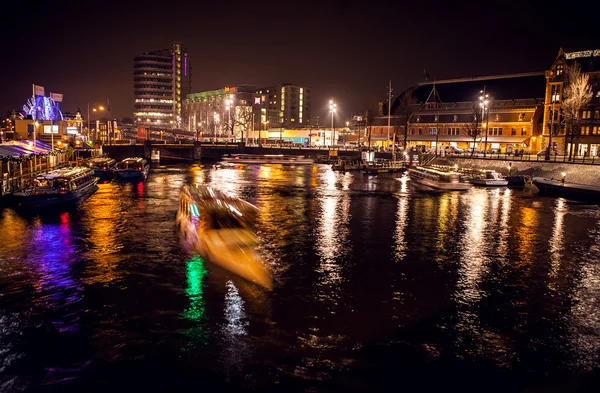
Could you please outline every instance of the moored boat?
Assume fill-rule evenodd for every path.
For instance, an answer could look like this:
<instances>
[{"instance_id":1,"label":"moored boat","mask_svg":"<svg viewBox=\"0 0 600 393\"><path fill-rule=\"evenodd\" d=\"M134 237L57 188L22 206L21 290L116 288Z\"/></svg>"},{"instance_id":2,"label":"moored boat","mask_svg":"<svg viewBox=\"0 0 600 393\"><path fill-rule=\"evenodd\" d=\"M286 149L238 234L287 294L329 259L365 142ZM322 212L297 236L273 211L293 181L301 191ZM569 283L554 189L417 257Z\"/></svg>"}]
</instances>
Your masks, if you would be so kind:
<instances>
[{"instance_id":1,"label":"moored boat","mask_svg":"<svg viewBox=\"0 0 600 393\"><path fill-rule=\"evenodd\" d=\"M366 166L363 160L357 159L344 159L340 158L331 165L332 170L337 171L345 171L364 170Z\"/></svg>"},{"instance_id":2,"label":"moored boat","mask_svg":"<svg viewBox=\"0 0 600 393\"><path fill-rule=\"evenodd\" d=\"M108 177L114 175L113 168L116 163L115 159L108 157L93 157L85 160L85 165L93 169L95 174L100 177Z\"/></svg>"},{"instance_id":3,"label":"moored boat","mask_svg":"<svg viewBox=\"0 0 600 393\"><path fill-rule=\"evenodd\" d=\"M25 207L38 208L61 204L82 199L90 195L98 189L97 183L98 178L90 167L77 166L75 167L55 169L41 174L30 180L29 184L25 188L18 191L13 194L19 206Z\"/></svg>"},{"instance_id":4,"label":"moored boat","mask_svg":"<svg viewBox=\"0 0 600 393\"><path fill-rule=\"evenodd\" d=\"M483 170L476 174L475 174L467 178L469 182L475 185L482 186L508 186L509 181L505 178L499 173L493 170Z\"/></svg>"},{"instance_id":5,"label":"moored boat","mask_svg":"<svg viewBox=\"0 0 600 393\"><path fill-rule=\"evenodd\" d=\"M505 177L508 182L508 186L511 187L522 187L531 182L531 176L525 175L516 175L512 176L507 176Z\"/></svg>"},{"instance_id":6,"label":"moored boat","mask_svg":"<svg viewBox=\"0 0 600 393\"><path fill-rule=\"evenodd\" d=\"M211 263L246 280L270 290L272 289L272 278L260 255L256 250L258 245L257 239L251 228L251 224L255 219L258 208L250 203L219 191L211 187L202 185L192 186L184 185L180 192L178 209L176 219L182 241L188 250L197 253L207 259Z\"/></svg>"},{"instance_id":7,"label":"moored boat","mask_svg":"<svg viewBox=\"0 0 600 393\"><path fill-rule=\"evenodd\" d=\"M540 193L553 196L563 197L571 199L583 200L596 202L600 202L600 187L591 185L576 183L565 182L564 175L562 179L535 177L532 178L532 183L536 186Z\"/></svg>"},{"instance_id":8,"label":"moored boat","mask_svg":"<svg viewBox=\"0 0 600 393\"><path fill-rule=\"evenodd\" d=\"M150 166L147 160L141 157L130 157L124 159L120 161L115 165L113 170L116 176L122 179L146 179L149 171Z\"/></svg>"},{"instance_id":9,"label":"moored boat","mask_svg":"<svg viewBox=\"0 0 600 393\"><path fill-rule=\"evenodd\" d=\"M299 165L309 165L314 163L314 159L308 157L291 155L277 154L227 154L222 156L222 161L230 162L248 164L276 164Z\"/></svg>"},{"instance_id":10,"label":"moored boat","mask_svg":"<svg viewBox=\"0 0 600 393\"><path fill-rule=\"evenodd\" d=\"M407 173L411 181L419 187L432 190L453 191L459 191L471 189L472 184L467 182L462 174L453 170L445 168L439 168L431 166L418 166L413 168L408 169Z\"/></svg>"}]
</instances>

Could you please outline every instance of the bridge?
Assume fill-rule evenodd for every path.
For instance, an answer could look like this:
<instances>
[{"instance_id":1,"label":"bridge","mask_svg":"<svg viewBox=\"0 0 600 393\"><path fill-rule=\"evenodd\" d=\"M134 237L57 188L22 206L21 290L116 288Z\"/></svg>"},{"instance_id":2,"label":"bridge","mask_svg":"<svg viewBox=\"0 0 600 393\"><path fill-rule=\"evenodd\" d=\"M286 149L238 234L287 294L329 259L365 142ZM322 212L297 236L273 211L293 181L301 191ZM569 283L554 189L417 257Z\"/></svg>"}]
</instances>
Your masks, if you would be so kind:
<instances>
[{"instance_id":1,"label":"bridge","mask_svg":"<svg viewBox=\"0 0 600 393\"><path fill-rule=\"evenodd\" d=\"M102 145L103 152L116 159L121 159L131 156L137 156L150 158L152 150L158 150L162 159L187 161L210 160L219 160L224 154L275 154L298 155L310 157L316 160L328 160L338 158L358 159L361 153L355 148L326 148L267 145L244 145L243 143L205 142L183 143L165 143L161 141L147 141L143 143L124 145L126 144ZM391 153L376 153L377 158L391 158Z\"/></svg>"}]
</instances>

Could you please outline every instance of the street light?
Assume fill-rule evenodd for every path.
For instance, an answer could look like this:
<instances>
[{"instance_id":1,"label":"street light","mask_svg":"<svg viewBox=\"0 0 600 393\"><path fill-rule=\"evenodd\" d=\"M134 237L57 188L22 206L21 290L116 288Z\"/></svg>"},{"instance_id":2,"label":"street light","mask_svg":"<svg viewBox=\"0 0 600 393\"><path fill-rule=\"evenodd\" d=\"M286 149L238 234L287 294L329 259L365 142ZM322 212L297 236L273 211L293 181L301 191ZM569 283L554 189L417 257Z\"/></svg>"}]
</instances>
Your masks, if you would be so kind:
<instances>
[{"instance_id":1,"label":"street light","mask_svg":"<svg viewBox=\"0 0 600 393\"><path fill-rule=\"evenodd\" d=\"M267 126L269 122L270 121L266 120L262 122L262 123L264 127L265 132L267 128ZM259 128L259 147L262 147L261 140L261 133Z\"/></svg>"},{"instance_id":2,"label":"street light","mask_svg":"<svg viewBox=\"0 0 600 393\"><path fill-rule=\"evenodd\" d=\"M485 91L485 87L484 85L484 90L481 91L480 101L480 105L482 109L482 122L484 114L486 117L485 133L484 152L484 158L486 157L487 149L488 134L489 132L488 128L489 122L489 98L488 93L487 95Z\"/></svg>"},{"instance_id":3,"label":"street light","mask_svg":"<svg viewBox=\"0 0 600 393\"><path fill-rule=\"evenodd\" d=\"M90 105L89 101L87 106L88 128L88 138L90 135ZM97 108L92 108L92 111L95 112L104 111L105 107L101 105ZM97 136L98 135L93 135L92 140L94 140ZM99 130L96 130L96 134L98 131Z\"/></svg>"},{"instance_id":4,"label":"street light","mask_svg":"<svg viewBox=\"0 0 600 393\"><path fill-rule=\"evenodd\" d=\"M332 127L332 139L331 144L333 147L333 145L335 138L334 118L334 115L337 109L337 106L333 100L332 98L329 102L330 105L329 106L331 115Z\"/></svg>"}]
</instances>

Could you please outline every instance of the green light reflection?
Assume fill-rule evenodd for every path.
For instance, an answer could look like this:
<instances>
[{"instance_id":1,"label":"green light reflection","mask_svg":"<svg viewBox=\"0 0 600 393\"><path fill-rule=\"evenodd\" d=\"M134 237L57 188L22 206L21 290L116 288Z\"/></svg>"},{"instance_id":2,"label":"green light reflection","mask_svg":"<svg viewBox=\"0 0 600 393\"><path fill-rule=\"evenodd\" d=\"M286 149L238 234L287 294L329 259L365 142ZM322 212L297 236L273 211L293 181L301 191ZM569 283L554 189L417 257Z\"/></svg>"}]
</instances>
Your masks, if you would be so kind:
<instances>
[{"instance_id":1,"label":"green light reflection","mask_svg":"<svg viewBox=\"0 0 600 393\"><path fill-rule=\"evenodd\" d=\"M189 339L182 351L188 351L198 346L207 345L209 334L208 330L205 326L206 318L206 305L203 292L204 286L204 280L207 274L207 270L203 260L200 256L194 255L186 264L187 287L185 292L189 300L189 305L181 314L183 318L194 323L194 325L182 333Z\"/></svg>"}]
</instances>

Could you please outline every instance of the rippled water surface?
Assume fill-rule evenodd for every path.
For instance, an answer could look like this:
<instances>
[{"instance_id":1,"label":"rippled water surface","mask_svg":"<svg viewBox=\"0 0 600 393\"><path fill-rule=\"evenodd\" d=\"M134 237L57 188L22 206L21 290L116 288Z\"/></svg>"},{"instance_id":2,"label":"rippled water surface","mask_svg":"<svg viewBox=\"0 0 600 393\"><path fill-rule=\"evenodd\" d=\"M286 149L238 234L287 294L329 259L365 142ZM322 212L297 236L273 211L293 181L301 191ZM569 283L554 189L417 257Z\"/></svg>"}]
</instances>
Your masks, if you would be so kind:
<instances>
[{"instance_id":1,"label":"rippled water surface","mask_svg":"<svg viewBox=\"0 0 600 393\"><path fill-rule=\"evenodd\" d=\"M0 211L0 392L216 391L338 392L343 391L595 391L600 385L600 207L554 198L539 198L532 189L476 189L463 193L419 193L400 175L369 176L358 173L336 173L327 166L243 166L227 169L195 165L154 167L145 183L106 182L82 204L41 213L22 212L5 206ZM274 290L270 293L217 269L198 256L185 254L174 223L180 187L199 181L244 198L261 209L255 226L260 242L260 252L274 273Z\"/></svg>"}]
</instances>

